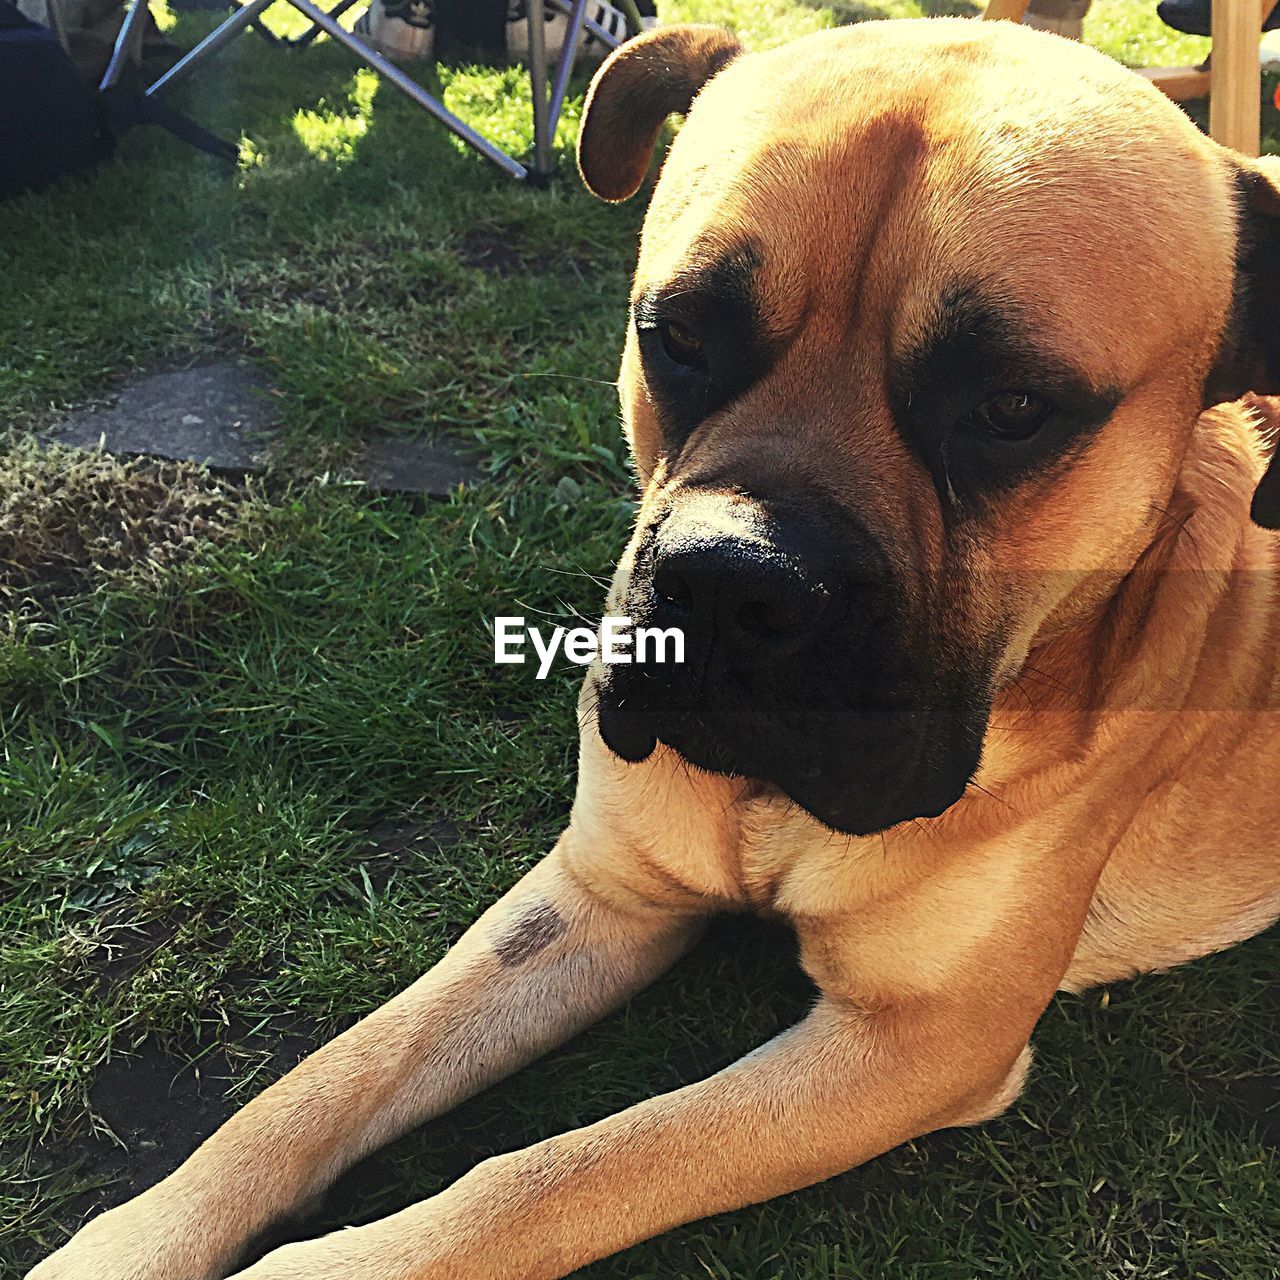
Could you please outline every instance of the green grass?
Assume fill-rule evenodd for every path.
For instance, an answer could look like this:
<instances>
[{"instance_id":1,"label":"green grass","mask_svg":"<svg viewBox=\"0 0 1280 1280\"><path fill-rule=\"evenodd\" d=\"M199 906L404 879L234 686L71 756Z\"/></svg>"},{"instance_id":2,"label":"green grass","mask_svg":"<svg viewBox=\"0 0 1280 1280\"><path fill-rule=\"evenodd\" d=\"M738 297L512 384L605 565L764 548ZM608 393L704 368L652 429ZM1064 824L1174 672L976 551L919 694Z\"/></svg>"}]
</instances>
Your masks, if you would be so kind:
<instances>
[{"instance_id":1,"label":"green grass","mask_svg":"<svg viewBox=\"0 0 1280 1280\"><path fill-rule=\"evenodd\" d=\"M419 973L553 841L571 799L574 674L561 671L543 684L491 663L486 621L499 611L593 614L631 517L631 487L612 386L640 207L604 208L576 188L568 156L582 85L560 133L562 179L540 192L506 181L327 44L292 59L248 38L187 92L186 104L211 127L244 138L250 159L233 179L165 137L138 132L93 180L0 208L6 288L0 303L0 413L9 441L0 472L0 747L0 1275L8 1279L61 1239L92 1188L123 1172L101 1127L110 1102L93 1083L138 1059L241 1101L279 1071L288 1053L371 1009ZM929 1137L809 1192L680 1230L585 1270L584 1276L751 1280L1161 1277L1266 1280L1280 1270L1280 1065L1275 933L1185 970L1054 1003L1036 1036L1038 1059L1027 1094L1009 1114L977 1130ZM338 1198L330 1222L381 1213L434 1190L485 1155L581 1123L716 1068L798 1016L811 996L781 936L735 923L626 1010L512 1081L398 1143ZM136 374L226 353L247 354L277 387L288 439L270 474L254 487L212 481L197 471L79 465L30 447L32 430ZM341 478L354 441L371 429L457 433L491 458L485 484L442 504L375 498ZM911 0L825 6L782 0L680 0L666 14L738 24L759 47L850 17L921 12ZM527 146L527 92L510 71L440 69L445 99L506 146ZM1086 35L1126 62L1196 60L1204 45L1165 34L1146 3L1097 0ZM497 244L522 269L503 275L482 265ZM174 516L157 513L156 484L171 490ZM1280 150L1276 112L1267 109L1268 147ZM183 18L177 39L192 40L203 20Z\"/></svg>"}]
</instances>

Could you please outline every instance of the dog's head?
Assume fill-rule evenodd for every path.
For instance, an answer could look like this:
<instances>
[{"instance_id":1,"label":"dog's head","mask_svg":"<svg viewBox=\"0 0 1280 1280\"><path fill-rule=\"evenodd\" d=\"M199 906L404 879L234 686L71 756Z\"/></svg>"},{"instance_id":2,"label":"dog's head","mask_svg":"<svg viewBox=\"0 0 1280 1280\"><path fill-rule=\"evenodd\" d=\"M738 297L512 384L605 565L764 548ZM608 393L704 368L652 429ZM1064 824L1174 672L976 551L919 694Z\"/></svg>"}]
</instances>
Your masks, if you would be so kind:
<instances>
[{"instance_id":1,"label":"dog's head","mask_svg":"<svg viewBox=\"0 0 1280 1280\"><path fill-rule=\"evenodd\" d=\"M609 610L686 633L683 665L612 665L599 674L599 730L611 751L637 762L663 742L697 767L769 781L828 826L857 835L944 810L960 797L979 764L992 700L1039 638L1098 607L1100 586L1133 566L1162 520L1200 410L1247 391L1280 391L1280 172L1217 148L1149 84L1098 53L1006 23L939 20L865 24L748 57L726 31L673 27L621 47L595 77L578 152L586 184L605 199L626 199L640 186L665 117L688 113L663 167L645 222L620 383L625 422L645 493L636 529L616 577ZM1274 466L1253 500L1258 522L1280 526L1280 468Z\"/></svg>"}]
</instances>

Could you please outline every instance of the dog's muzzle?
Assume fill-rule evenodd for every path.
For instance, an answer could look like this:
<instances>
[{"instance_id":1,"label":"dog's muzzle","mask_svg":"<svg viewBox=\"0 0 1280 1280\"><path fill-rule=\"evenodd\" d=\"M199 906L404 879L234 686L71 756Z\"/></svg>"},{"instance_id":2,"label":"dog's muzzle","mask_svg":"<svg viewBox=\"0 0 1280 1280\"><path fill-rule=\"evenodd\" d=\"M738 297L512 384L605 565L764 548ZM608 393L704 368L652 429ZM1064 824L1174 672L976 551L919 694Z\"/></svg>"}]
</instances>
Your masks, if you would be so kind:
<instances>
[{"instance_id":1,"label":"dog's muzzle","mask_svg":"<svg viewBox=\"0 0 1280 1280\"><path fill-rule=\"evenodd\" d=\"M684 661L607 666L599 674L599 728L606 745L625 761L643 761L661 741L697 767L770 782L819 820L846 833L866 834L912 817L936 815L958 799L978 762L974 742L939 752L940 722L954 720L923 665L908 653L885 557L870 535L831 503L812 495L784 504L730 494L684 490L641 533L620 603L639 628L678 629L685 635Z\"/></svg>"}]
</instances>

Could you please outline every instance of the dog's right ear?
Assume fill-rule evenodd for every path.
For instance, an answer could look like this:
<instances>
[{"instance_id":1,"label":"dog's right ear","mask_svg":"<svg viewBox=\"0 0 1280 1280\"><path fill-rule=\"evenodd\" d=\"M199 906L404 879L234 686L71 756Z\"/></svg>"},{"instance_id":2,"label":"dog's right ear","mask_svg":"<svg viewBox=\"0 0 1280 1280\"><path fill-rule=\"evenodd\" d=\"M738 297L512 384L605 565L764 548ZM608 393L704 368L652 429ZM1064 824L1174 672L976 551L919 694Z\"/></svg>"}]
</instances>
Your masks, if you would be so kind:
<instances>
[{"instance_id":1,"label":"dog's right ear","mask_svg":"<svg viewBox=\"0 0 1280 1280\"><path fill-rule=\"evenodd\" d=\"M579 171L588 189L604 200L615 202L630 198L642 183L663 124L670 114L685 114L704 85L743 51L732 32L714 26L678 25L655 30L623 44L611 54L595 75L586 99L577 150Z\"/></svg>"}]
</instances>

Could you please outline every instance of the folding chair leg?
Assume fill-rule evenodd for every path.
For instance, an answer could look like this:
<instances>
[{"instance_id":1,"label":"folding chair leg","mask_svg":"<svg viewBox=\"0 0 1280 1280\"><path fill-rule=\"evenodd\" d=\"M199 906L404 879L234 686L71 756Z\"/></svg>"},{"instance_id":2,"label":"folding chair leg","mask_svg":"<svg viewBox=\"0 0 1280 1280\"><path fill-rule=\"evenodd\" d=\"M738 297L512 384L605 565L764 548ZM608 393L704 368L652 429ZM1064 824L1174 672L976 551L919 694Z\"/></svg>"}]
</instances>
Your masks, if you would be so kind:
<instances>
[{"instance_id":1,"label":"folding chair leg","mask_svg":"<svg viewBox=\"0 0 1280 1280\"><path fill-rule=\"evenodd\" d=\"M551 174L551 149L577 56L578 41L585 29L612 50L622 43L597 23L586 16L587 0L551 0L551 5L568 17L564 43L559 54L551 88L549 104L542 110L545 99L545 32L540 30L545 20L543 5L536 0L529 0L527 11L529 26L530 69L534 119L535 153L533 176L543 179ZM535 54L535 42L540 48ZM535 9L539 17L535 23Z\"/></svg>"},{"instance_id":2,"label":"folding chair leg","mask_svg":"<svg viewBox=\"0 0 1280 1280\"><path fill-rule=\"evenodd\" d=\"M585 29L613 49L621 42L586 16L586 0L547 0L551 5L570 16L566 42L558 59L551 91L548 95L544 0L532 0L528 8L530 68L534 122L534 164L529 170L469 126L394 64L340 24L337 18L360 0L340 0L328 13L309 0L287 0L311 24L306 33L295 41L276 41L283 44L306 45L322 31L356 55L359 60L440 121L463 142L515 178L542 180L552 173L551 152L554 131L560 117L574 63L579 35ZM232 0L236 11L146 90L147 97L159 94L184 77L253 24L274 0ZM135 0L119 39L113 65L128 55L127 33L141 32L146 0Z\"/></svg>"},{"instance_id":3,"label":"folding chair leg","mask_svg":"<svg viewBox=\"0 0 1280 1280\"><path fill-rule=\"evenodd\" d=\"M203 40L196 45L146 90L146 95L150 97L160 93L185 76L200 62L216 53L245 29L271 4L274 0L249 0Z\"/></svg>"},{"instance_id":4,"label":"folding chair leg","mask_svg":"<svg viewBox=\"0 0 1280 1280\"><path fill-rule=\"evenodd\" d=\"M567 91L577 52L577 45L585 13L587 0L575 0L569 19L567 30L568 37L560 53L551 91L548 126L549 139L553 140Z\"/></svg>"},{"instance_id":5,"label":"folding chair leg","mask_svg":"<svg viewBox=\"0 0 1280 1280\"><path fill-rule=\"evenodd\" d=\"M290 4L334 39L349 49L367 65L442 123L466 143L492 161L514 178L528 177L525 168L467 125L424 90L398 67L344 28L330 15L308 0L287 0Z\"/></svg>"},{"instance_id":6,"label":"folding chair leg","mask_svg":"<svg viewBox=\"0 0 1280 1280\"><path fill-rule=\"evenodd\" d=\"M621 42L591 17L584 17L582 25L585 30L599 40L608 48L612 50L619 46ZM574 0L546 0L546 2L566 15L571 15L574 10Z\"/></svg>"},{"instance_id":7,"label":"folding chair leg","mask_svg":"<svg viewBox=\"0 0 1280 1280\"><path fill-rule=\"evenodd\" d=\"M108 65L100 82L99 89L106 90L114 87L123 75L126 64L131 62L136 65L141 59L142 40L149 15L148 0L134 0L119 30Z\"/></svg>"},{"instance_id":8,"label":"folding chair leg","mask_svg":"<svg viewBox=\"0 0 1280 1280\"><path fill-rule=\"evenodd\" d=\"M304 48L311 44L322 32L322 28L314 24L303 33L294 39L281 42L293 48ZM362 0L341 0L338 4L329 10L330 16L336 19L340 17Z\"/></svg>"},{"instance_id":9,"label":"folding chair leg","mask_svg":"<svg viewBox=\"0 0 1280 1280\"><path fill-rule=\"evenodd\" d=\"M550 141L548 122L549 117L546 83L545 44L545 15L542 0L527 0L526 7L528 30L528 52L532 94L534 134L534 161L530 177L546 179L551 174Z\"/></svg>"},{"instance_id":10,"label":"folding chair leg","mask_svg":"<svg viewBox=\"0 0 1280 1280\"><path fill-rule=\"evenodd\" d=\"M270 30L261 20L255 20L251 24L253 30L270 45L279 46L287 43ZM244 7L242 0L230 0L230 8L234 10Z\"/></svg>"}]
</instances>

